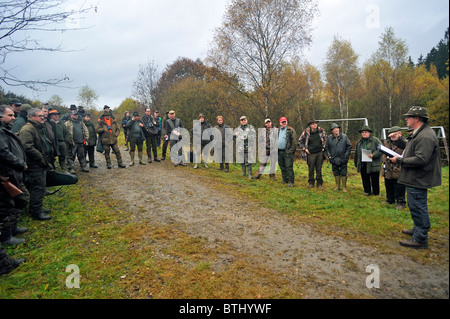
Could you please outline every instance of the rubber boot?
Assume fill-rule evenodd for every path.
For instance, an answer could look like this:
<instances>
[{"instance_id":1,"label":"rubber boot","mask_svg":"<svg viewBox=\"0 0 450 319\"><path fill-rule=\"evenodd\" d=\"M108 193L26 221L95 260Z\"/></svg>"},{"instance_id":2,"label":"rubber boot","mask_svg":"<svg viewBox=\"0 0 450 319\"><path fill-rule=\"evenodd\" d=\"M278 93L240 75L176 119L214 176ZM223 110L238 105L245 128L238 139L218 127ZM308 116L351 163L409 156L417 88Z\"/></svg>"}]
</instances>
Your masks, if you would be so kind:
<instances>
[{"instance_id":1,"label":"rubber boot","mask_svg":"<svg viewBox=\"0 0 450 319\"><path fill-rule=\"evenodd\" d=\"M251 180L252 176L252 168L251 164L247 166L248 175L248 179L249 177Z\"/></svg>"},{"instance_id":2,"label":"rubber boot","mask_svg":"<svg viewBox=\"0 0 450 319\"><path fill-rule=\"evenodd\" d=\"M246 176L246 165L245 164L241 164L242 172L242 176Z\"/></svg>"},{"instance_id":3,"label":"rubber boot","mask_svg":"<svg viewBox=\"0 0 450 319\"><path fill-rule=\"evenodd\" d=\"M229 164L227 163L225 163L225 167L224 172L227 173L229 172Z\"/></svg>"},{"instance_id":4,"label":"rubber boot","mask_svg":"<svg viewBox=\"0 0 450 319\"><path fill-rule=\"evenodd\" d=\"M123 163L122 157L120 152L118 152L117 154L116 152L116 157L119 169L120 168L126 168L126 164L125 166Z\"/></svg>"},{"instance_id":5,"label":"rubber boot","mask_svg":"<svg viewBox=\"0 0 450 319\"><path fill-rule=\"evenodd\" d=\"M110 169L112 168L111 157L110 159L110 154L106 154L105 152L105 157L107 168Z\"/></svg>"},{"instance_id":6,"label":"rubber boot","mask_svg":"<svg viewBox=\"0 0 450 319\"><path fill-rule=\"evenodd\" d=\"M146 164L143 160L143 151L138 151L139 164L142 165L146 165Z\"/></svg>"},{"instance_id":7,"label":"rubber boot","mask_svg":"<svg viewBox=\"0 0 450 319\"><path fill-rule=\"evenodd\" d=\"M345 193L347 193L347 176L341 176L342 187L342 191Z\"/></svg>"},{"instance_id":8,"label":"rubber boot","mask_svg":"<svg viewBox=\"0 0 450 319\"><path fill-rule=\"evenodd\" d=\"M24 240L26 239L13 237L12 232L11 225L7 225L7 226L2 228L0 236L0 240L1 244L6 246L10 246L23 243L26 241Z\"/></svg>"},{"instance_id":9,"label":"rubber boot","mask_svg":"<svg viewBox=\"0 0 450 319\"><path fill-rule=\"evenodd\" d=\"M335 179L336 185L334 189L335 190L340 190L341 178L341 176L335 176Z\"/></svg>"},{"instance_id":10,"label":"rubber boot","mask_svg":"<svg viewBox=\"0 0 450 319\"><path fill-rule=\"evenodd\" d=\"M130 158L131 158L129 166L134 166L135 153L134 151L130 151Z\"/></svg>"}]
</instances>

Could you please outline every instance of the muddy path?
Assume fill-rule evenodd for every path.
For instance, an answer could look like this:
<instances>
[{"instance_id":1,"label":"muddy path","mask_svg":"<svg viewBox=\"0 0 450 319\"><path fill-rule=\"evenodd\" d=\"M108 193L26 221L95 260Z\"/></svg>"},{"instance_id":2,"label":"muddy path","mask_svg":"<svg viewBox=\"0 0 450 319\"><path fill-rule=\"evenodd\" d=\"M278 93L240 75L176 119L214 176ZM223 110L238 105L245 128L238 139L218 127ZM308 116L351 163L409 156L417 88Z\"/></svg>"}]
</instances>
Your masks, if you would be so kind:
<instances>
[{"instance_id":1,"label":"muddy path","mask_svg":"<svg viewBox=\"0 0 450 319\"><path fill-rule=\"evenodd\" d=\"M99 182L105 173L113 174L115 182L106 189L113 197L128 201L134 221L152 221L177 228L191 235L206 238L212 248L218 243L225 243L241 256L286 277L302 286L309 298L371 298L449 298L449 266L424 265L402 255L381 253L378 249L344 239L338 236L329 236L316 232L309 226L279 212L265 208L225 189L216 186L210 179L197 175L192 167L174 167L171 161L141 165L119 169L113 156L113 169L107 171L103 155L96 153L97 161L100 167L79 178L87 178L98 187L107 187ZM370 273L365 270L368 265L377 265L379 270L380 288L369 289L366 284L366 280ZM225 265L230 262L231 255L222 254L217 262L216 266ZM122 149L122 154L125 164L129 165L129 154ZM147 207L143 211L132 207Z\"/></svg>"}]
</instances>

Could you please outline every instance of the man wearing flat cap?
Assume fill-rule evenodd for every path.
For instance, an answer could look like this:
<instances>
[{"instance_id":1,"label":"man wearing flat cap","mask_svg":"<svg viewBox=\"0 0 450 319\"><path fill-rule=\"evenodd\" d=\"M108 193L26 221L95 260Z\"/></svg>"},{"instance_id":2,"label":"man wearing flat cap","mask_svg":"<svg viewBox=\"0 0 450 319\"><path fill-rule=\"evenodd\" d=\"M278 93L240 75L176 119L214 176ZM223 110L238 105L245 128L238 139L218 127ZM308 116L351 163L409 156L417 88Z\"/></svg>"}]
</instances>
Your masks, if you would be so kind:
<instances>
[{"instance_id":1,"label":"man wearing flat cap","mask_svg":"<svg viewBox=\"0 0 450 319\"><path fill-rule=\"evenodd\" d=\"M406 190L405 185L397 183L400 174L401 168L398 163L395 164L390 161L388 155L383 155L382 176L384 175L386 192L386 200L383 204L393 204L397 203L396 209L400 210L404 208L406 203L405 194ZM406 146L407 140L402 136L402 132L400 126L394 126L387 131L388 137L384 143L385 147L401 155Z\"/></svg>"},{"instance_id":2,"label":"man wearing flat cap","mask_svg":"<svg viewBox=\"0 0 450 319\"><path fill-rule=\"evenodd\" d=\"M317 188L321 189L323 183L322 172L322 168L324 155L324 151L327 138L327 135L324 129L318 126L318 122L316 120L312 120L308 123L308 127L304 130L299 139L298 143L301 150L306 153L308 167L309 169L308 179L309 187L313 189L315 181L317 182ZM314 178L314 172L317 175Z\"/></svg>"},{"instance_id":3,"label":"man wearing flat cap","mask_svg":"<svg viewBox=\"0 0 450 319\"><path fill-rule=\"evenodd\" d=\"M406 186L407 196L407 202L415 228L402 230L402 233L411 237L410 239L400 241L400 245L411 248L428 248L428 233L430 229L430 221L427 200L427 189L441 185L442 178L440 152L438 139L435 132L428 124L429 119L426 108L419 106L413 106L404 116L408 127L413 130L409 137L404 151L402 157L393 156L390 160L393 164L397 163L401 166L401 170L398 182Z\"/></svg>"}]
</instances>

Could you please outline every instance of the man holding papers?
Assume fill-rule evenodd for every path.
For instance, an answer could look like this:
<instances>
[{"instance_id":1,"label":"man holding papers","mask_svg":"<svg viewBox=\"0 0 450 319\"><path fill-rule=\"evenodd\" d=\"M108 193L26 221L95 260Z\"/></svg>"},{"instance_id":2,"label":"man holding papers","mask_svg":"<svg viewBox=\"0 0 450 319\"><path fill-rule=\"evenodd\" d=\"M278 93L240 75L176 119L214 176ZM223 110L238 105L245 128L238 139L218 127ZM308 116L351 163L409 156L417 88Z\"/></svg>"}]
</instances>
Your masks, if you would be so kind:
<instances>
[{"instance_id":1,"label":"man holding papers","mask_svg":"<svg viewBox=\"0 0 450 319\"><path fill-rule=\"evenodd\" d=\"M430 229L430 221L427 203L427 189L441 185L442 176L440 154L438 139L435 132L428 124L429 117L425 108L418 106L414 106L404 115L408 126L413 130L409 137L402 158L395 156L389 159L392 163L401 165L401 170L398 182L405 185L407 190L407 201L414 224L414 228L403 230L402 233L412 237L410 239L400 241L400 245L412 248L428 248L428 233Z\"/></svg>"}]
</instances>

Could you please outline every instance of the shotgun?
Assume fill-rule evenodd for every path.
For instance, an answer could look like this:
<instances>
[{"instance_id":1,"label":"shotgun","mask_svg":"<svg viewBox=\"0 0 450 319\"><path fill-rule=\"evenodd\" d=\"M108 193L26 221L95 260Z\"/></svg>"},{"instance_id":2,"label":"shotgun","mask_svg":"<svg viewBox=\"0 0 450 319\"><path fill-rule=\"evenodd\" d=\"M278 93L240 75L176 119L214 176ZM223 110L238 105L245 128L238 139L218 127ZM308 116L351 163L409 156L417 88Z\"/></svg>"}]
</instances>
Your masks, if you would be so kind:
<instances>
[{"instance_id":1,"label":"shotgun","mask_svg":"<svg viewBox=\"0 0 450 319\"><path fill-rule=\"evenodd\" d=\"M23 193L21 190L9 181L9 177L6 177L0 176L0 179L1 183L11 198L14 198Z\"/></svg>"}]
</instances>

